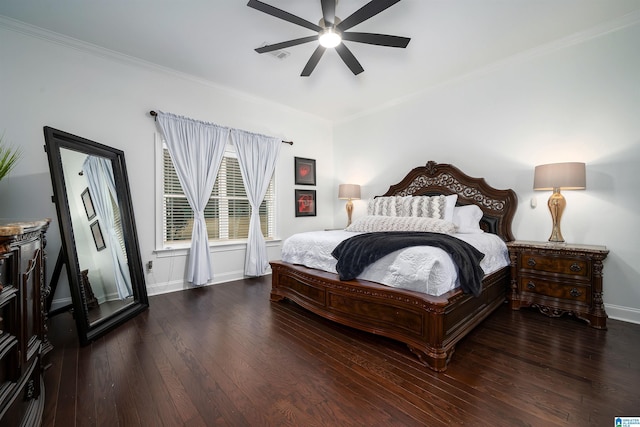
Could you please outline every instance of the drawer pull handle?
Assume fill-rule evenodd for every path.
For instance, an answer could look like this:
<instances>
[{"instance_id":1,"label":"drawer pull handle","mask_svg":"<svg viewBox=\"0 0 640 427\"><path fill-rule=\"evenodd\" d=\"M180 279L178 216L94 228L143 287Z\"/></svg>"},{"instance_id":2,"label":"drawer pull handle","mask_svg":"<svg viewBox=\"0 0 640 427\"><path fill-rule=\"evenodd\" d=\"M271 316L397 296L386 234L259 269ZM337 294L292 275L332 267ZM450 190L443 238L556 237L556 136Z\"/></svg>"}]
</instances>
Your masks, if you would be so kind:
<instances>
[{"instance_id":1,"label":"drawer pull handle","mask_svg":"<svg viewBox=\"0 0 640 427\"><path fill-rule=\"evenodd\" d=\"M579 272L583 269L582 268L578 263L574 263L570 266L570 270L573 272Z\"/></svg>"},{"instance_id":2,"label":"drawer pull handle","mask_svg":"<svg viewBox=\"0 0 640 427\"><path fill-rule=\"evenodd\" d=\"M582 292L576 288L572 288L570 291L570 295L573 297L578 297L582 295Z\"/></svg>"},{"instance_id":3,"label":"drawer pull handle","mask_svg":"<svg viewBox=\"0 0 640 427\"><path fill-rule=\"evenodd\" d=\"M536 264L536 262L534 258L529 258L527 262L527 265L531 267L534 267Z\"/></svg>"},{"instance_id":4,"label":"drawer pull handle","mask_svg":"<svg viewBox=\"0 0 640 427\"><path fill-rule=\"evenodd\" d=\"M535 285L532 281L529 281L527 284L527 288L531 290L535 289L536 286Z\"/></svg>"}]
</instances>

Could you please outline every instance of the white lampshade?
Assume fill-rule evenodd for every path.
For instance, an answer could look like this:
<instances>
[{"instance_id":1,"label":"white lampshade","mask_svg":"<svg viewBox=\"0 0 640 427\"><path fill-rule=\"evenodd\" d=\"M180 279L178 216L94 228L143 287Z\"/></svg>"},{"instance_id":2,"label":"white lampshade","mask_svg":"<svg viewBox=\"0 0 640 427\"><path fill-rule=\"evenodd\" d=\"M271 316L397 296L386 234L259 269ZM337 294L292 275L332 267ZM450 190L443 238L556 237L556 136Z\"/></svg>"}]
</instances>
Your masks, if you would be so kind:
<instances>
[{"instance_id":1,"label":"white lampshade","mask_svg":"<svg viewBox=\"0 0 640 427\"><path fill-rule=\"evenodd\" d=\"M359 200L361 197L361 192L360 185L354 184L339 184L339 190L338 199L344 199Z\"/></svg>"},{"instance_id":2,"label":"white lampshade","mask_svg":"<svg viewBox=\"0 0 640 427\"><path fill-rule=\"evenodd\" d=\"M554 190L555 188L567 190L581 190L586 188L586 178L585 163L574 162L558 163L535 166L533 190Z\"/></svg>"}]
</instances>

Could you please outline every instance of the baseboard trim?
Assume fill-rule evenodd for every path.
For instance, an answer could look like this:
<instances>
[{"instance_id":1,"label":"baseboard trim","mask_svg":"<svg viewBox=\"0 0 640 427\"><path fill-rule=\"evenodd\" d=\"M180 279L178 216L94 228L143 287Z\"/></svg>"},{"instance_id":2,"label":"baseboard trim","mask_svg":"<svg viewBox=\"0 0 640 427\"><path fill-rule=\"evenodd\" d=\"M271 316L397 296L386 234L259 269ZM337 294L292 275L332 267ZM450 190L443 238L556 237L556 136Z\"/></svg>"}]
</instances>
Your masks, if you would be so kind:
<instances>
[{"instance_id":1,"label":"baseboard trim","mask_svg":"<svg viewBox=\"0 0 640 427\"><path fill-rule=\"evenodd\" d=\"M56 313L59 311L64 311L70 307L72 307L72 300L70 296L65 298L61 298L53 300L51 306L49 310L49 313Z\"/></svg>"},{"instance_id":2,"label":"baseboard trim","mask_svg":"<svg viewBox=\"0 0 640 427\"><path fill-rule=\"evenodd\" d=\"M159 295L167 293L175 292L194 288L195 286L183 280L179 280L175 281L152 284L147 283L147 292L149 296ZM212 281L202 286L210 286L229 282L246 278L243 271L234 271L216 275ZM271 270L269 267L264 275L271 275Z\"/></svg>"},{"instance_id":3,"label":"baseboard trim","mask_svg":"<svg viewBox=\"0 0 640 427\"><path fill-rule=\"evenodd\" d=\"M609 304L605 304L605 309L607 313L609 318L622 321L636 324L640 324L640 310L633 308L614 305Z\"/></svg>"}]
</instances>

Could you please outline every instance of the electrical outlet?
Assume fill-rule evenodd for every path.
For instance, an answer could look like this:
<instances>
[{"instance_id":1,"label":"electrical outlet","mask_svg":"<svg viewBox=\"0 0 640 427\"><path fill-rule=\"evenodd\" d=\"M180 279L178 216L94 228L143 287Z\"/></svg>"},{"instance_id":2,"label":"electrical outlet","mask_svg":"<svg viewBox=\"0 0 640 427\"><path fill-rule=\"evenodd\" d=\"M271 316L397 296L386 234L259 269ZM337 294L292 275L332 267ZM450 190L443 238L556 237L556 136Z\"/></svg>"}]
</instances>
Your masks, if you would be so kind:
<instances>
[{"instance_id":1,"label":"electrical outlet","mask_svg":"<svg viewBox=\"0 0 640 427\"><path fill-rule=\"evenodd\" d=\"M152 262L151 260L147 262L147 270L150 271L152 270L153 266L153 260Z\"/></svg>"}]
</instances>

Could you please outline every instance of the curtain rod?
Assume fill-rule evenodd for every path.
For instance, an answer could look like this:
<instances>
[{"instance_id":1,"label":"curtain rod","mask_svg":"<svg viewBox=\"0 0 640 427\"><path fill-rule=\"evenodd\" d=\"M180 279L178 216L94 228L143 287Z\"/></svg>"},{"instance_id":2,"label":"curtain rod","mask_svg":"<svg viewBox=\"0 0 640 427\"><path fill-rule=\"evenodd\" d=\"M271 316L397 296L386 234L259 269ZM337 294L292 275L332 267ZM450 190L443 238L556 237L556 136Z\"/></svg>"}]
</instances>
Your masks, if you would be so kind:
<instances>
[{"instance_id":1,"label":"curtain rod","mask_svg":"<svg viewBox=\"0 0 640 427\"><path fill-rule=\"evenodd\" d=\"M157 120L157 112L156 112L152 110L152 111L149 112L150 115L154 117L154 120ZM289 144L289 145L293 145L293 141L284 141L283 139L282 143Z\"/></svg>"}]
</instances>

